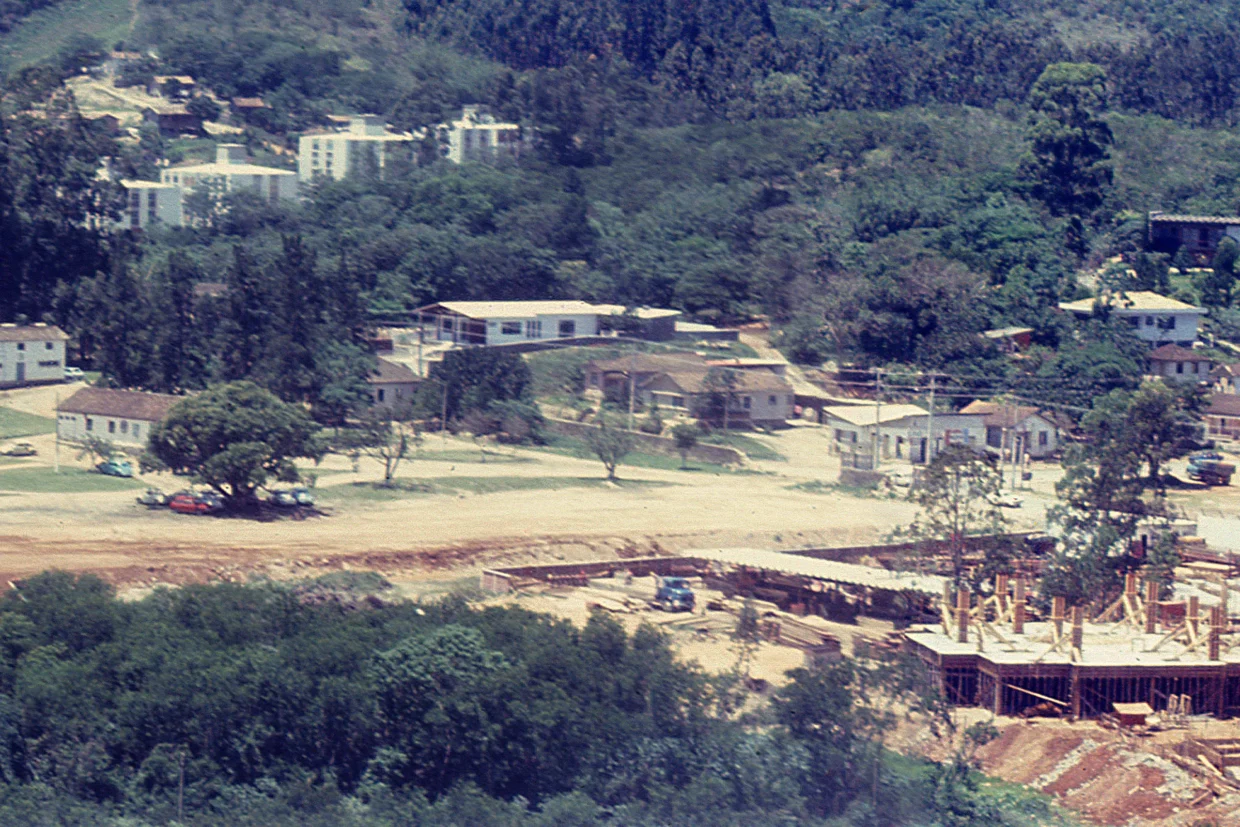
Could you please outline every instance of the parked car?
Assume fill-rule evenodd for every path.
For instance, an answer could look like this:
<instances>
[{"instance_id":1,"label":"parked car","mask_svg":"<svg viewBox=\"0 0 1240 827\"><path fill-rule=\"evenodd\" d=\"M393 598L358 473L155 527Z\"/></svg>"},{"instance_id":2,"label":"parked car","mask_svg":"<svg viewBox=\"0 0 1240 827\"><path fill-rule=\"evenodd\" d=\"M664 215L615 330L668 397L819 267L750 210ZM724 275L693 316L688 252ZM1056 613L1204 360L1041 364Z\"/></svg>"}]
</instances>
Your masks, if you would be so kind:
<instances>
[{"instance_id":1,"label":"parked car","mask_svg":"<svg viewBox=\"0 0 1240 827\"><path fill-rule=\"evenodd\" d=\"M290 508L296 508L299 504L295 496L292 491L285 489L277 489L270 492L268 498L268 502L274 506Z\"/></svg>"},{"instance_id":2,"label":"parked car","mask_svg":"<svg viewBox=\"0 0 1240 827\"><path fill-rule=\"evenodd\" d=\"M134 470L132 464L127 460L120 460L113 458L104 461L96 465L96 470L101 473L107 475L130 478L134 476Z\"/></svg>"},{"instance_id":3,"label":"parked car","mask_svg":"<svg viewBox=\"0 0 1240 827\"><path fill-rule=\"evenodd\" d=\"M1223 461L1223 455L1216 451L1200 451L1190 454L1188 459L1190 464L1200 463L1206 461Z\"/></svg>"},{"instance_id":4,"label":"parked car","mask_svg":"<svg viewBox=\"0 0 1240 827\"><path fill-rule=\"evenodd\" d=\"M310 489L304 486L297 486L291 489L291 493L295 499L298 505L305 506L315 506L315 499Z\"/></svg>"},{"instance_id":5,"label":"parked car","mask_svg":"<svg viewBox=\"0 0 1240 827\"><path fill-rule=\"evenodd\" d=\"M157 488L148 488L144 493L136 498L137 502L150 508L166 507L169 503L170 497Z\"/></svg>"},{"instance_id":6,"label":"parked car","mask_svg":"<svg viewBox=\"0 0 1240 827\"><path fill-rule=\"evenodd\" d=\"M179 513L196 514L211 514L222 510L223 504L219 497L212 492L200 492L183 491L173 495L168 504L170 509Z\"/></svg>"},{"instance_id":7,"label":"parked car","mask_svg":"<svg viewBox=\"0 0 1240 827\"><path fill-rule=\"evenodd\" d=\"M34 446L28 442L19 442L9 445L3 452L4 456L17 457L33 456L38 453Z\"/></svg>"},{"instance_id":8,"label":"parked car","mask_svg":"<svg viewBox=\"0 0 1240 827\"><path fill-rule=\"evenodd\" d=\"M1018 508L1022 506L1023 499L1015 494L1005 492L1001 492L988 498L988 501L994 506L1006 508Z\"/></svg>"},{"instance_id":9,"label":"parked car","mask_svg":"<svg viewBox=\"0 0 1240 827\"><path fill-rule=\"evenodd\" d=\"M63 375L64 381L69 382L84 380L84 373L81 368L70 366L65 366Z\"/></svg>"}]
</instances>

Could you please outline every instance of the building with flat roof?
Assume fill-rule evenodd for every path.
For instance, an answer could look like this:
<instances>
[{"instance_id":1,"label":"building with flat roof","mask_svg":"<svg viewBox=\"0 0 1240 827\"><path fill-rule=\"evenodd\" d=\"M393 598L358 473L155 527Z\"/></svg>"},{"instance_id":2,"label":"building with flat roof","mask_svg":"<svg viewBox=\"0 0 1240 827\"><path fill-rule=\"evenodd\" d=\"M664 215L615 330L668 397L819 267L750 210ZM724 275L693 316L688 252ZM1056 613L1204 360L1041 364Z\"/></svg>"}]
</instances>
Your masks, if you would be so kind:
<instances>
[{"instance_id":1,"label":"building with flat roof","mask_svg":"<svg viewBox=\"0 0 1240 827\"><path fill-rule=\"evenodd\" d=\"M293 171L261 166L249 163L246 148L239 144L217 144L216 149L216 161L208 163L189 163L166 168L161 172L161 183L177 186L186 194L205 186L214 186L219 188L221 194L248 191L273 204L281 200L295 200L298 195L298 177Z\"/></svg>"},{"instance_id":2,"label":"building with flat roof","mask_svg":"<svg viewBox=\"0 0 1240 827\"><path fill-rule=\"evenodd\" d=\"M121 219L114 225L116 229L146 229L157 224L175 227L183 226L182 197L182 189L175 184L140 180L123 180L119 183L125 191L126 199Z\"/></svg>"},{"instance_id":3,"label":"building with flat roof","mask_svg":"<svg viewBox=\"0 0 1240 827\"><path fill-rule=\"evenodd\" d=\"M521 127L517 124L500 122L481 105L468 105L463 108L461 118L436 126L436 135L444 158L456 164L469 162L492 163L502 159L517 159L523 148Z\"/></svg>"},{"instance_id":4,"label":"building with flat roof","mask_svg":"<svg viewBox=\"0 0 1240 827\"><path fill-rule=\"evenodd\" d=\"M1176 344L1186 348L1191 347L1197 336L1200 319L1206 314L1207 310L1149 291L1105 292L1098 297L1060 303L1059 308L1080 318L1087 318L1095 313L1096 308L1105 308L1114 316L1130 326L1136 336L1153 348L1168 344Z\"/></svg>"},{"instance_id":5,"label":"building with flat roof","mask_svg":"<svg viewBox=\"0 0 1240 827\"><path fill-rule=\"evenodd\" d=\"M412 162L416 137L413 133L399 133L390 130L382 117L375 115L357 115L350 118L346 128L335 130L318 130L305 133L299 138L297 176L300 181L309 182L319 177L341 180L368 168L379 175L390 164L398 160Z\"/></svg>"}]
</instances>

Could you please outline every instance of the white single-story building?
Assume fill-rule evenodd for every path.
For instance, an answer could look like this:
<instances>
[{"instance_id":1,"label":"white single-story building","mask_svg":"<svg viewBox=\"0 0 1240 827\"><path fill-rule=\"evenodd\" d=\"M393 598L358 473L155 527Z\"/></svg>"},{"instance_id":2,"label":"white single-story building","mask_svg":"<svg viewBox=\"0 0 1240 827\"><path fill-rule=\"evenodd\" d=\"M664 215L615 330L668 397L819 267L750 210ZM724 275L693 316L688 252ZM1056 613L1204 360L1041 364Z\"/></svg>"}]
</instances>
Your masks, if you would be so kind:
<instances>
[{"instance_id":1,"label":"white single-story building","mask_svg":"<svg viewBox=\"0 0 1240 827\"><path fill-rule=\"evenodd\" d=\"M961 414L982 414L985 431L985 443L987 447L998 450L1010 450L1014 441L1019 450L1034 458L1044 458L1060 448L1060 429L1052 416L1041 412L1036 407L977 400L964 407Z\"/></svg>"},{"instance_id":2,"label":"white single-story building","mask_svg":"<svg viewBox=\"0 0 1240 827\"><path fill-rule=\"evenodd\" d=\"M832 450L871 454L876 436L880 439L880 459L905 459L917 463L926 462L929 444L930 415L926 409L910 404L871 404L823 407L821 420L833 436ZM933 416L934 450L938 452L948 445L967 445L980 449L986 435L981 414L937 413Z\"/></svg>"},{"instance_id":3,"label":"white single-story building","mask_svg":"<svg viewBox=\"0 0 1240 827\"><path fill-rule=\"evenodd\" d=\"M368 378L373 406L390 408L400 405L410 403L420 381L419 377L407 366L378 357L377 366Z\"/></svg>"},{"instance_id":4,"label":"white single-story building","mask_svg":"<svg viewBox=\"0 0 1240 827\"><path fill-rule=\"evenodd\" d=\"M57 326L44 324L22 325L0 323L0 387L8 387L64 381L65 347L69 337Z\"/></svg>"},{"instance_id":5,"label":"white single-story building","mask_svg":"<svg viewBox=\"0 0 1240 827\"><path fill-rule=\"evenodd\" d=\"M792 418L795 404L794 390L786 380L772 371L762 370L736 370L736 384L729 395L728 414L729 424L771 426L781 426ZM656 405L662 409L709 420L718 425L722 420L722 410L712 410L712 395L717 409L722 406L707 378L710 370L688 367L656 373L638 386L636 395L644 405Z\"/></svg>"},{"instance_id":6,"label":"white single-story building","mask_svg":"<svg viewBox=\"0 0 1240 827\"><path fill-rule=\"evenodd\" d=\"M1099 297L1060 303L1059 308L1081 318L1089 318L1098 304L1108 307L1112 315L1130 326L1137 337L1152 347L1158 347L1168 343L1190 348L1197 337L1199 320L1206 314L1207 310L1149 291L1131 291L1125 292L1105 293Z\"/></svg>"},{"instance_id":7,"label":"white single-story building","mask_svg":"<svg viewBox=\"0 0 1240 827\"><path fill-rule=\"evenodd\" d=\"M172 407L186 397L139 391L84 387L57 406L57 432L60 439L67 441L80 441L90 436L96 436L115 443L121 447L144 447L153 426L164 418Z\"/></svg>"},{"instance_id":8,"label":"white single-story building","mask_svg":"<svg viewBox=\"0 0 1240 827\"><path fill-rule=\"evenodd\" d=\"M460 344L489 345L506 344L534 340L559 339L598 335L600 330L599 317L611 314L609 306L598 306L581 300L551 300L547 301L456 301L442 302L418 309L419 316L434 320L436 338L441 341L450 341Z\"/></svg>"}]
</instances>

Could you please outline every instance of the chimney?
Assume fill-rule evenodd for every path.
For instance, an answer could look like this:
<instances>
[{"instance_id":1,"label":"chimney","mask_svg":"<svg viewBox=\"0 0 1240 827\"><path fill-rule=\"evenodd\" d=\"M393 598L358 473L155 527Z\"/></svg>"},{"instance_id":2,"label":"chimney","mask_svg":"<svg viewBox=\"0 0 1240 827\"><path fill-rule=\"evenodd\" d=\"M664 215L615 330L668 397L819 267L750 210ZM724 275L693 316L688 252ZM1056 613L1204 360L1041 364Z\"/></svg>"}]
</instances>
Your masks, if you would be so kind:
<instances>
[{"instance_id":1,"label":"chimney","mask_svg":"<svg viewBox=\"0 0 1240 827\"><path fill-rule=\"evenodd\" d=\"M1013 613L1013 630L1014 634L1023 634L1024 630L1025 614L1025 583L1022 577L1017 577L1015 584L1015 601Z\"/></svg>"},{"instance_id":2,"label":"chimney","mask_svg":"<svg viewBox=\"0 0 1240 827\"><path fill-rule=\"evenodd\" d=\"M1146 585L1145 606L1146 610L1145 623L1145 634L1155 634L1157 630L1158 596L1159 583L1153 580L1147 580Z\"/></svg>"},{"instance_id":3,"label":"chimney","mask_svg":"<svg viewBox=\"0 0 1240 827\"><path fill-rule=\"evenodd\" d=\"M966 586L961 586L957 594L957 640L961 643L967 643L968 637L969 616L971 601L970 592Z\"/></svg>"}]
</instances>

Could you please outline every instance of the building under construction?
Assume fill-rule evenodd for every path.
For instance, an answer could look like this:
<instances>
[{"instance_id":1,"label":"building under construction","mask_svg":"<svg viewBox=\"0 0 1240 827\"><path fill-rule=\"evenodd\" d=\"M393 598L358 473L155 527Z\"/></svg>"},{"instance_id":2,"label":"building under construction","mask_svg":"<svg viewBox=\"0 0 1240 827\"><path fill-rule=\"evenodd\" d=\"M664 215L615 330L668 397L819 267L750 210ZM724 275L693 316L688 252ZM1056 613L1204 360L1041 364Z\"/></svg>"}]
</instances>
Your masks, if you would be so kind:
<instances>
[{"instance_id":1,"label":"building under construction","mask_svg":"<svg viewBox=\"0 0 1240 827\"><path fill-rule=\"evenodd\" d=\"M952 594L949 587L943 591L940 623L906 630L907 645L927 664L947 699L956 704L984 706L998 714L1017 715L1039 705L1076 718L1115 713L1117 704L1148 704L1152 711L1209 713L1222 717L1240 710L1240 650L1229 633L1227 580L1223 579L1201 596L1196 591L1181 601L1159 602L1156 583L1147 583L1144 596L1139 592L1137 575L1129 574L1123 594L1102 613L1087 619L1081 606L1066 611L1064 598L1054 598L1049 621L1029 622L1026 617L1025 582L1000 575L993 595L974 601L966 588Z\"/></svg>"}]
</instances>

